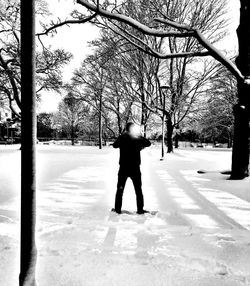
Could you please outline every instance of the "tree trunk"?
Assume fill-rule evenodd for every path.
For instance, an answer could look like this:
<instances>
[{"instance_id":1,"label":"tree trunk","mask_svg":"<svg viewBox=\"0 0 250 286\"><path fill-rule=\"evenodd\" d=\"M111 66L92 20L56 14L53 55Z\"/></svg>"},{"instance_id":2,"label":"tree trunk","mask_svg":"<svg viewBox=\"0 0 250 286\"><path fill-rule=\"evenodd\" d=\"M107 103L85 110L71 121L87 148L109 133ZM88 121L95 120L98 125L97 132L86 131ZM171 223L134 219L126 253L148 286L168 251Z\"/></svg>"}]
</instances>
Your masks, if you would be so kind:
<instances>
[{"instance_id":1,"label":"tree trunk","mask_svg":"<svg viewBox=\"0 0 250 286\"><path fill-rule=\"evenodd\" d=\"M73 136L75 136L74 132L75 134L74 130L75 132L74 127L74 122L72 119L71 124L71 145L74 146L75 144L75 137Z\"/></svg>"},{"instance_id":2,"label":"tree trunk","mask_svg":"<svg viewBox=\"0 0 250 286\"><path fill-rule=\"evenodd\" d=\"M176 133L174 140L175 142L175 148L178 149L179 147L179 135Z\"/></svg>"},{"instance_id":3,"label":"tree trunk","mask_svg":"<svg viewBox=\"0 0 250 286\"><path fill-rule=\"evenodd\" d=\"M229 136L228 141L227 148L231 148L232 146L232 139L230 133Z\"/></svg>"},{"instance_id":4,"label":"tree trunk","mask_svg":"<svg viewBox=\"0 0 250 286\"><path fill-rule=\"evenodd\" d=\"M71 128L71 143L73 147L75 144L74 131L74 127L72 123Z\"/></svg>"},{"instance_id":5,"label":"tree trunk","mask_svg":"<svg viewBox=\"0 0 250 286\"><path fill-rule=\"evenodd\" d=\"M147 125L146 122L143 126L143 131L142 129L143 133L143 136L146 137L147 137Z\"/></svg>"},{"instance_id":6,"label":"tree trunk","mask_svg":"<svg viewBox=\"0 0 250 286\"><path fill-rule=\"evenodd\" d=\"M249 175L248 164L249 166L249 116L248 111L245 106L241 105L236 105L234 108L235 121L234 128L234 140L233 145L232 162L232 166L231 179L243 179Z\"/></svg>"},{"instance_id":7,"label":"tree trunk","mask_svg":"<svg viewBox=\"0 0 250 286\"><path fill-rule=\"evenodd\" d=\"M35 0L30 1L22 0L21 3L21 65L21 92L22 96L21 109L22 114L21 135L21 223L20 264L19 286L36 286L35 276L35 272L37 253L35 241L36 205L36 152L36 107L35 84Z\"/></svg>"},{"instance_id":8,"label":"tree trunk","mask_svg":"<svg viewBox=\"0 0 250 286\"><path fill-rule=\"evenodd\" d=\"M234 136L233 144L232 165L231 179L241 179L249 175L249 120L250 106L249 102L250 92L250 41L248 40L250 37L250 27L249 23L250 13L250 4L248 0L241 0L240 18L240 22L239 26L237 30L239 46L239 52L236 61L237 66L245 78L245 82L238 82L238 94L239 100L238 104L234 108L235 117Z\"/></svg>"},{"instance_id":9,"label":"tree trunk","mask_svg":"<svg viewBox=\"0 0 250 286\"><path fill-rule=\"evenodd\" d=\"M119 136L122 132L121 120L120 113L120 102L121 101L117 100L117 114L116 112L117 118L117 122Z\"/></svg>"},{"instance_id":10,"label":"tree trunk","mask_svg":"<svg viewBox=\"0 0 250 286\"><path fill-rule=\"evenodd\" d=\"M148 111L146 106L144 102L143 103L142 101L141 112L141 126L143 126L143 136L146 136L146 129L147 115L147 111ZM144 94L143 96L143 101L145 100Z\"/></svg>"},{"instance_id":11,"label":"tree trunk","mask_svg":"<svg viewBox=\"0 0 250 286\"><path fill-rule=\"evenodd\" d=\"M99 149L102 149L102 94L100 94L99 110Z\"/></svg>"},{"instance_id":12,"label":"tree trunk","mask_svg":"<svg viewBox=\"0 0 250 286\"><path fill-rule=\"evenodd\" d=\"M121 121L120 114L117 114L117 121L119 136L122 132L122 130Z\"/></svg>"},{"instance_id":13,"label":"tree trunk","mask_svg":"<svg viewBox=\"0 0 250 286\"><path fill-rule=\"evenodd\" d=\"M173 127L172 122L170 118L168 118L167 121L167 153L169 153L173 152L173 142L172 138L173 134Z\"/></svg>"},{"instance_id":14,"label":"tree trunk","mask_svg":"<svg viewBox=\"0 0 250 286\"><path fill-rule=\"evenodd\" d=\"M144 102L142 102L141 111L141 125L143 129L142 132L143 132L143 136L146 137L146 128L147 116L147 112L148 110ZM143 101L145 101L145 97L143 94Z\"/></svg>"},{"instance_id":15,"label":"tree trunk","mask_svg":"<svg viewBox=\"0 0 250 286\"><path fill-rule=\"evenodd\" d=\"M161 152L161 156L162 156L161 160L165 159L164 158L165 152L165 112L163 112L162 121L162 137Z\"/></svg>"}]
</instances>

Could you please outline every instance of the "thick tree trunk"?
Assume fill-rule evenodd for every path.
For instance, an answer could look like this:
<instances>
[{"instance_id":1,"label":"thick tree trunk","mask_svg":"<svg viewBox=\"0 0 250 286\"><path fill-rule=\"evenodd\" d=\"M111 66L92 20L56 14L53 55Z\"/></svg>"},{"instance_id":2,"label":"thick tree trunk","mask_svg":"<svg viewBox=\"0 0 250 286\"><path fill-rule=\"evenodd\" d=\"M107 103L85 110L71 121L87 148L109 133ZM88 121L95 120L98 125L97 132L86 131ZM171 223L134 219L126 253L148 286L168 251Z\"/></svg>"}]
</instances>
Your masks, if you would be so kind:
<instances>
[{"instance_id":1,"label":"thick tree trunk","mask_svg":"<svg viewBox=\"0 0 250 286\"><path fill-rule=\"evenodd\" d=\"M173 134L173 127L172 122L170 118L168 118L167 121L167 153L169 153L173 152L173 138L172 140Z\"/></svg>"},{"instance_id":2,"label":"thick tree trunk","mask_svg":"<svg viewBox=\"0 0 250 286\"><path fill-rule=\"evenodd\" d=\"M21 207L21 239L20 264L19 286L32 286L36 285L35 276L35 270L37 255L35 240L35 230L36 214L35 210L36 204L36 171L35 164L36 160L35 156L36 148L36 107L35 84L35 0L25 1L27 0L22 0L21 3L21 65L21 92L22 96L21 109L22 122L21 127Z\"/></svg>"},{"instance_id":3,"label":"thick tree trunk","mask_svg":"<svg viewBox=\"0 0 250 286\"><path fill-rule=\"evenodd\" d=\"M236 62L237 66L246 79L244 83L240 82L238 84L238 92L239 102L234 109L235 113L235 117L234 138L233 143L232 166L231 179L241 179L249 175L249 122L250 106L249 102L250 92L250 40L250 27L249 23L250 15L250 2L247 0L241 0L240 18L240 22L239 26L237 30L239 46L239 53Z\"/></svg>"},{"instance_id":4,"label":"thick tree trunk","mask_svg":"<svg viewBox=\"0 0 250 286\"><path fill-rule=\"evenodd\" d=\"M242 179L247 176L248 176L249 172L248 170L249 160L249 117L248 112L245 106L236 105L234 109L235 121L234 142L233 146L232 163L232 168L231 179Z\"/></svg>"}]
</instances>

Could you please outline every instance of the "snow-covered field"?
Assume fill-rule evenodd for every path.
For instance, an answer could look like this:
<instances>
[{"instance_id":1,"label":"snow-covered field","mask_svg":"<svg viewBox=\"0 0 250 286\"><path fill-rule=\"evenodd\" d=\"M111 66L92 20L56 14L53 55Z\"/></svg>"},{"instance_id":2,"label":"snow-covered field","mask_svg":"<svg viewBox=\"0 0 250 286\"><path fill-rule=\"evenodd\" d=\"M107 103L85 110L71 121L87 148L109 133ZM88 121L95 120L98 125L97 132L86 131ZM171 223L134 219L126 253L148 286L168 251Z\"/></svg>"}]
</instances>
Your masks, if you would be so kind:
<instances>
[{"instance_id":1,"label":"snow-covered field","mask_svg":"<svg viewBox=\"0 0 250 286\"><path fill-rule=\"evenodd\" d=\"M154 215L148 214L139 216L134 213L136 209L134 190L131 181L127 182L124 197L123 208L127 213L120 215L110 212L114 202L118 165L118 151L109 147L99 150L95 147L43 146L38 145L37 166L38 171L36 240L38 249L37 278L38 285L120 285L170 285L210 285L250 285L250 179L239 181L227 180L228 176L221 175L219 171L230 169L231 152L227 151L176 150L174 154L166 154L165 161L160 161L160 149L154 146L142 152L142 174L145 209L158 212ZM18 284L19 244L19 209L20 151L12 147L0 146L0 159L5 166L0 171L1 182L0 197L0 285L12 286ZM202 175L196 172L201 168L210 171Z\"/></svg>"}]
</instances>

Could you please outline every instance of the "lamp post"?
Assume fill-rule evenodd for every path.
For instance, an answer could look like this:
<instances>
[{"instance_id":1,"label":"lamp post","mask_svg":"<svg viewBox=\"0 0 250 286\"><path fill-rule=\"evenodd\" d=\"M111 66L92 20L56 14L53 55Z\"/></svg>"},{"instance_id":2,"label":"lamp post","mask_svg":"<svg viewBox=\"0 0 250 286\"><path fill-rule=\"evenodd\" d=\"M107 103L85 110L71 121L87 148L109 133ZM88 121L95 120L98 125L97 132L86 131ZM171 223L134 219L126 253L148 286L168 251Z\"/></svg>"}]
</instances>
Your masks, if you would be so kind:
<instances>
[{"instance_id":1,"label":"lamp post","mask_svg":"<svg viewBox=\"0 0 250 286\"><path fill-rule=\"evenodd\" d=\"M169 88L168 84L160 87L160 92L162 96L163 111L162 116L162 138L161 159L159 160L163 161L164 159L164 155L165 151L164 153L165 137L165 111L166 97L166 93Z\"/></svg>"}]
</instances>

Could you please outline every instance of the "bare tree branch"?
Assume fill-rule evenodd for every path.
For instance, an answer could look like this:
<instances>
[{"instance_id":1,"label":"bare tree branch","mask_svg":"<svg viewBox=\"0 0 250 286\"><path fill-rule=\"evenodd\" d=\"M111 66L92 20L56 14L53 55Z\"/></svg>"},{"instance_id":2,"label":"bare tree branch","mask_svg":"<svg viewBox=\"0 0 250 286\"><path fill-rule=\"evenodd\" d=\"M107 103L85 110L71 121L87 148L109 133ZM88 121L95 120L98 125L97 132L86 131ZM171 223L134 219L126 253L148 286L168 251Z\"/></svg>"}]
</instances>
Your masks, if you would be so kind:
<instances>
[{"instance_id":1,"label":"bare tree branch","mask_svg":"<svg viewBox=\"0 0 250 286\"><path fill-rule=\"evenodd\" d=\"M179 30L191 31L192 29L189 27L188 26L177 23L170 20L158 18L155 18L154 21L169 25L170 26Z\"/></svg>"},{"instance_id":2,"label":"bare tree branch","mask_svg":"<svg viewBox=\"0 0 250 286\"><path fill-rule=\"evenodd\" d=\"M115 24L114 24L118 29L122 31L122 33L120 33L116 30L114 29L109 26L110 29L115 33L116 33L127 40L130 43L141 51L144 52L149 55L161 59L179 58L184 57L189 57L200 56L198 57L210 56L210 54L208 51L194 52L171 53L164 54L159 52L152 48L144 41L135 36L124 29ZM126 34L133 38L141 44L142 45L140 45L134 41L133 41L128 37L124 34Z\"/></svg>"},{"instance_id":3,"label":"bare tree branch","mask_svg":"<svg viewBox=\"0 0 250 286\"><path fill-rule=\"evenodd\" d=\"M172 36L179 37L184 37L191 36L195 33L189 31L184 33L184 32L167 31L150 28L143 24L129 17L122 14L114 13L112 13L101 8L98 9L96 5L90 4L88 1L84 0L77 0L77 3L82 5L88 9L92 11L97 13L98 15L106 17L110 19L116 20L123 23L127 24L141 32L148 35L159 37L168 37Z\"/></svg>"},{"instance_id":4,"label":"bare tree branch","mask_svg":"<svg viewBox=\"0 0 250 286\"><path fill-rule=\"evenodd\" d=\"M44 31L45 32L37 33L36 36L46 35L53 30L54 30L62 26L72 24L82 24L90 21L97 16L97 13L94 13L94 14L90 16L83 19L81 19L75 20L77 19L66 20L62 22L57 23L52 26ZM99 11L98 8L97 11Z\"/></svg>"}]
</instances>

